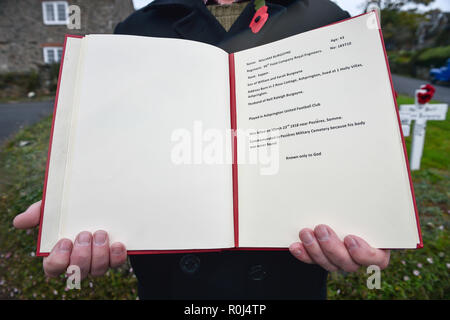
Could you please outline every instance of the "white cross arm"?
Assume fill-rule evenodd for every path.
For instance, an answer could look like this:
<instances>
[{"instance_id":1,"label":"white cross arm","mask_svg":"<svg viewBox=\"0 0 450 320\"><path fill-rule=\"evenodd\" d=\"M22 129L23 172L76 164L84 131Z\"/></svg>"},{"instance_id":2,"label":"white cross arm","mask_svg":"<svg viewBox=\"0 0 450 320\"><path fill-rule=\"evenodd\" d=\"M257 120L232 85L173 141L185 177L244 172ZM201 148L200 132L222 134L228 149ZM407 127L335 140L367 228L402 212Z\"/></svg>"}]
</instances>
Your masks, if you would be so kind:
<instances>
[{"instance_id":1,"label":"white cross arm","mask_svg":"<svg viewBox=\"0 0 450 320\"><path fill-rule=\"evenodd\" d=\"M401 119L407 119L416 120L420 119L433 120L445 120L448 107L448 104L426 104L422 106L412 105L401 105L399 111Z\"/></svg>"}]
</instances>

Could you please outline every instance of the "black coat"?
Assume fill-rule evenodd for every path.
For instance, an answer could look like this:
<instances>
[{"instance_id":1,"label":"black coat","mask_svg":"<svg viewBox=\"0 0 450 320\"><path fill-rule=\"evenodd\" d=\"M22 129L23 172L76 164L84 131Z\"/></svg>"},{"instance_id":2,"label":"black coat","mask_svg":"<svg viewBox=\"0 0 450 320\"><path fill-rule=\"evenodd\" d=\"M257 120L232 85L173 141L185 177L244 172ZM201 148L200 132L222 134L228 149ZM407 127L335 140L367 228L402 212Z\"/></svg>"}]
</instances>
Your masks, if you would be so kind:
<instances>
[{"instance_id":1,"label":"black coat","mask_svg":"<svg viewBox=\"0 0 450 320\"><path fill-rule=\"evenodd\" d=\"M327 272L318 266L305 264L297 260L287 251L264 252L264 251L225 252L215 253L141 255L131 256L130 259L139 283L139 295L141 299L326 299L326 284ZM205 6L202 0L156 0L147 6L135 12L116 27L115 33L122 34L189 39L211 44L222 48L228 52L234 52L271 42L332 23L349 17L349 14L328 0L279 0L265 1L268 7L269 19L257 35L251 32L249 25L255 13L252 0L227 32Z\"/></svg>"}]
</instances>

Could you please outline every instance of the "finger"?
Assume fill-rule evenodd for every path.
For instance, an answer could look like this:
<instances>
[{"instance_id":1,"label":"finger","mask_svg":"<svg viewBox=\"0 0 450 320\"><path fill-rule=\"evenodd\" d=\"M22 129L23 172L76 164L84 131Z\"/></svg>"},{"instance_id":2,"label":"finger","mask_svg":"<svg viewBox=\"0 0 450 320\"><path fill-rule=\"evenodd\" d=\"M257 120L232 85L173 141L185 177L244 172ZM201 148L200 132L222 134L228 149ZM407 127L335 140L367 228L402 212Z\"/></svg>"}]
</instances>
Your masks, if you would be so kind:
<instances>
[{"instance_id":1,"label":"finger","mask_svg":"<svg viewBox=\"0 0 450 320\"><path fill-rule=\"evenodd\" d=\"M50 277L55 277L65 272L66 272L68 266L70 261L70 257L72 249L72 242L68 239L61 239L54 247L49 255L50 256L45 257L43 261L43 265L45 274Z\"/></svg>"},{"instance_id":2,"label":"finger","mask_svg":"<svg viewBox=\"0 0 450 320\"><path fill-rule=\"evenodd\" d=\"M350 235L344 238L344 242L347 248L349 253L354 261L361 265L367 266L372 265L376 265L380 267L380 269L384 269L388 266L390 258L390 250L386 250L376 249L370 246L366 241L359 237L352 235Z\"/></svg>"},{"instance_id":3,"label":"finger","mask_svg":"<svg viewBox=\"0 0 450 320\"><path fill-rule=\"evenodd\" d=\"M86 277L90 271L91 261L92 248L91 242L92 244L92 236L90 232L83 232L79 233L75 241L70 259L70 265L77 265L80 269L81 277L82 279Z\"/></svg>"},{"instance_id":4,"label":"finger","mask_svg":"<svg viewBox=\"0 0 450 320\"><path fill-rule=\"evenodd\" d=\"M105 231L99 230L94 233L93 238L92 254L91 271L90 271L93 276L100 276L106 273L109 267L109 258L110 252L108 235Z\"/></svg>"},{"instance_id":5,"label":"finger","mask_svg":"<svg viewBox=\"0 0 450 320\"><path fill-rule=\"evenodd\" d=\"M329 227L325 225L320 225L315 228L314 232L316 237L323 252L330 261L341 269L347 272L354 272L359 269L359 265L354 262L352 258L344 244L338 237L334 231Z\"/></svg>"},{"instance_id":6,"label":"finger","mask_svg":"<svg viewBox=\"0 0 450 320\"><path fill-rule=\"evenodd\" d=\"M291 246L289 248L290 251L293 256L304 263L313 264L314 262L308 254L302 243L298 242L291 244Z\"/></svg>"},{"instance_id":7,"label":"finger","mask_svg":"<svg viewBox=\"0 0 450 320\"><path fill-rule=\"evenodd\" d=\"M111 245L110 252L110 267L115 268L125 263L127 258L127 254L125 246L121 243L117 242Z\"/></svg>"},{"instance_id":8,"label":"finger","mask_svg":"<svg viewBox=\"0 0 450 320\"><path fill-rule=\"evenodd\" d=\"M20 229L26 229L34 227L38 225L40 220L41 201L38 201L30 206L27 210L22 213L18 215L14 218L13 223L14 227Z\"/></svg>"},{"instance_id":9,"label":"finger","mask_svg":"<svg viewBox=\"0 0 450 320\"><path fill-rule=\"evenodd\" d=\"M324 254L311 229L303 229L300 233L300 239L309 256L314 263L318 264L328 271L337 271L338 269Z\"/></svg>"}]
</instances>

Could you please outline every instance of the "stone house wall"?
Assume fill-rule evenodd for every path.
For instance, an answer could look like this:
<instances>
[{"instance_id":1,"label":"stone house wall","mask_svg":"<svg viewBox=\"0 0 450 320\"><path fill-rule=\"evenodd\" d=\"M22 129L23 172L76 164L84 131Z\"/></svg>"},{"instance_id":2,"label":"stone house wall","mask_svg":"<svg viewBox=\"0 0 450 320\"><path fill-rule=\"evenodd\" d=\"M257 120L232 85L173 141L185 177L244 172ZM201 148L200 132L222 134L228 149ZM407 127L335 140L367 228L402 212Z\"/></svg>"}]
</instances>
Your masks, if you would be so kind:
<instances>
[{"instance_id":1,"label":"stone house wall","mask_svg":"<svg viewBox=\"0 0 450 320\"><path fill-rule=\"evenodd\" d=\"M42 0L0 0L0 73L37 71L45 67L43 48L48 45L58 47L63 45L65 34L73 34L80 35L96 33L112 33L116 24L123 20L134 11L132 0L70 0L66 1L68 5L76 5L80 7L81 26L80 30L70 29L65 25L45 25L43 19Z\"/></svg>"}]
</instances>

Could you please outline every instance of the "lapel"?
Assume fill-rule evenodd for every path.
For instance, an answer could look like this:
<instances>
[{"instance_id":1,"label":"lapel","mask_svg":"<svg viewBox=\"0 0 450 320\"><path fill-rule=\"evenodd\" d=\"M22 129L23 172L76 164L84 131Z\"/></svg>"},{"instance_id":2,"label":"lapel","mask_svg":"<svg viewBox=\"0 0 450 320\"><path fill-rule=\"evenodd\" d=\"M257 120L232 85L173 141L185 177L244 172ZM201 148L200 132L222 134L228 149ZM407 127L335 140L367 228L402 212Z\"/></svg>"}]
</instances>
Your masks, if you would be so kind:
<instances>
[{"instance_id":1,"label":"lapel","mask_svg":"<svg viewBox=\"0 0 450 320\"><path fill-rule=\"evenodd\" d=\"M226 31L208 10L202 0L155 0L145 8L148 8L172 10L176 8L182 8L184 13L181 17L178 18L172 25L173 30L182 38L204 42L211 44L215 44L218 39L222 39L226 34Z\"/></svg>"},{"instance_id":2,"label":"lapel","mask_svg":"<svg viewBox=\"0 0 450 320\"><path fill-rule=\"evenodd\" d=\"M156 0L144 8L165 8L182 7L186 13L183 17L177 19L173 25L174 30L181 38L199 41L219 46L227 50L228 47L237 47L234 44L244 41L248 42L247 46L249 47L261 42L264 35L275 25L277 21L287 10L287 5L265 2L268 7L269 18L261 30L256 34L252 33L249 27L250 22L255 13L254 6L254 0L250 1L241 14L227 32L204 4L202 0ZM288 1L285 3L290 3L293 1Z\"/></svg>"}]
</instances>

